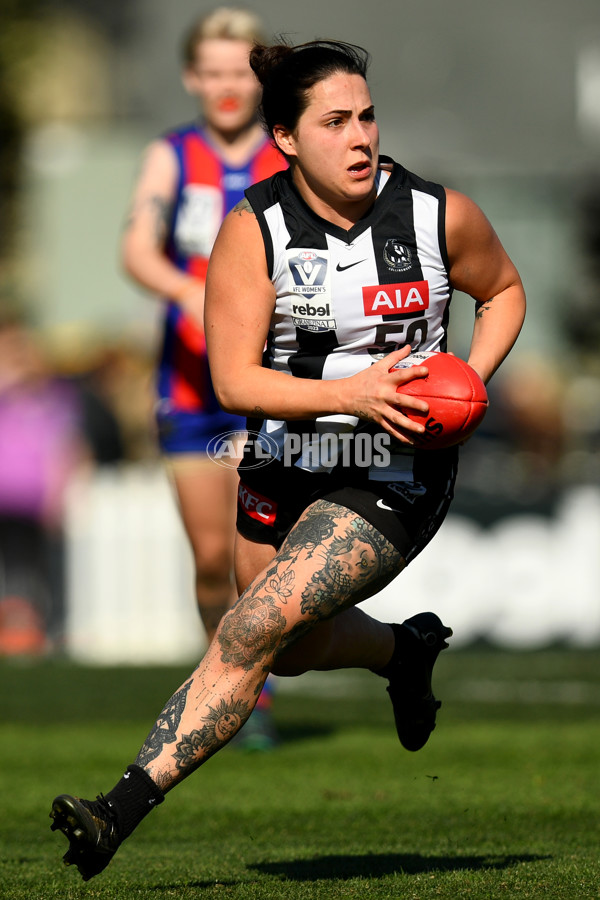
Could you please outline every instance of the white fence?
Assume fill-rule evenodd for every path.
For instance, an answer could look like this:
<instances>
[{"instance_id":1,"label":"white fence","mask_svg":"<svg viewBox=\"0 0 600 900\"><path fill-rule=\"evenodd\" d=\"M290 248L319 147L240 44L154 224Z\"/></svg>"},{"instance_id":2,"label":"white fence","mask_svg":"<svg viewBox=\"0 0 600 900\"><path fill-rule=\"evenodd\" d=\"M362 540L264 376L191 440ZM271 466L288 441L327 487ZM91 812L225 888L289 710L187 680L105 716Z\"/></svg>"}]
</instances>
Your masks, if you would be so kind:
<instances>
[{"instance_id":1,"label":"white fence","mask_svg":"<svg viewBox=\"0 0 600 900\"><path fill-rule=\"evenodd\" d=\"M364 603L362 607L384 621L399 621L423 609L434 609L454 630L453 646L464 645L481 636L501 646L539 647L560 639L574 646L600 645L600 490L586 487L566 493L554 518L523 516L505 519L488 529L451 514L429 547L387 589ZM66 648L75 660L97 663L170 663L197 659L206 646L195 605L191 556L166 476L160 466L97 472L92 480L76 482L70 494L67 515L68 561Z\"/></svg>"},{"instance_id":2,"label":"white fence","mask_svg":"<svg viewBox=\"0 0 600 900\"><path fill-rule=\"evenodd\" d=\"M195 604L191 554L179 519L170 485L161 467L143 467L99 470L91 480L81 480L72 485L67 506L67 547L66 648L72 657L81 661L109 663L171 663L196 657L205 648L205 638Z\"/></svg>"}]
</instances>

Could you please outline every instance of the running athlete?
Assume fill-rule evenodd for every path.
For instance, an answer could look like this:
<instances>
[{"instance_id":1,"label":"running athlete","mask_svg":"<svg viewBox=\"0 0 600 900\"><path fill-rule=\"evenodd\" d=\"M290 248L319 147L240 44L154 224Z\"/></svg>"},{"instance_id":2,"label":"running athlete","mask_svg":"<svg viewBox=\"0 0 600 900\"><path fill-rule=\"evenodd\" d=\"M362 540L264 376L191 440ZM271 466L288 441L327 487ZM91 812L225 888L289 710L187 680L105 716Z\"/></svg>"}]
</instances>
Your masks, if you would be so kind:
<instances>
[{"instance_id":1,"label":"running athlete","mask_svg":"<svg viewBox=\"0 0 600 900\"><path fill-rule=\"evenodd\" d=\"M253 580L223 619L203 661L166 704L133 763L110 792L90 802L63 793L52 802L53 826L70 840L65 862L77 866L85 881L101 871L148 811L230 740L248 717L269 671L292 676L310 670L363 667L386 679L400 743L415 752L429 740L440 704L432 692L432 669L451 632L432 611L420 613L399 624L379 622L356 606L394 579L438 530L450 504L458 451L415 450L415 435L424 430L401 410L427 410L427 403L402 392L404 383L427 374L426 366L393 368L414 349L445 349L450 297L454 288L473 296L476 310L469 362L486 383L514 345L524 319L525 297L518 273L481 210L465 196L426 181L379 154L379 135L366 76L368 56L361 48L328 40L296 46L254 47L249 60L263 87L262 110L265 123L291 168L246 192L246 199L225 220L212 254L207 283L206 325L209 355L217 397L225 410L256 417L258 433L250 448L263 467L241 467L236 565ZM352 442L389 447L389 457L365 467L352 452ZM321 451L321 437L326 437L327 463Z\"/></svg>"},{"instance_id":2,"label":"running athlete","mask_svg":"<svg viewBox=\"0 0 600 900\"><path fill-rule=\"evenodd\" d=\"M200 616L210 643L220 619L238 596L232 581L236 482L235 469L216 465L207 455L208 446L219 434L245 431L244 418L220 410L211 384L203 325L204 288L209 256L223 217L243 198L245 188L285 167L286 163L256 118L260 87L247 61L252 44L261 39L260 24L254 14L240 9L218 8L191 27L183 43L183 83L188 93L199 102L202 117L168 132L149 146L135 191L122 249L125 269L138 283L164 299L164 327L157 382L158 399L156 416L159 442L177 496L179 511L194 554L196 595ZM271 692L267 688L260 699L260 711L244 734L247 744L257 748L272 744L275 734L268 712Z\"/></svg>"}]
</instances>

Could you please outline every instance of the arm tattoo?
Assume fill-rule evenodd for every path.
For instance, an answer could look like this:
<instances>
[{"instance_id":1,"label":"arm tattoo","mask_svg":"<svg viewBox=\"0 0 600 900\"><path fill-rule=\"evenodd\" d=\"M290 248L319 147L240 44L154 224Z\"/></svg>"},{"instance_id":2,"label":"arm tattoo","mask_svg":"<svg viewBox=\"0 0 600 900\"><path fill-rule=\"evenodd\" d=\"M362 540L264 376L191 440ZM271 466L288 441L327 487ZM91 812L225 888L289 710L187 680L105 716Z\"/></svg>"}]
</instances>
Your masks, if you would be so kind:
<instances>
[{"instance_id":1,"label":"arm tattoo","mask_svg":"<svg viewBox=\"0 0 600 900\"><path fill-rule=\"evenodd\" d=\"M254 211L248 199L244 197L234 208L233 212L236 212L240 215L245 212L252 214L254 214Z\"/></svg>"},{"instance_id":2,"label":"arm tattoo","mask_svg":"<svg viewBox=\"0 0 600 900\"><path fill-rule=\"evenodd\" d=\"M353 415L361 419L366 421L370 421L374 422L375 418L367 412L356 408L353 412Z\"/></svg>"},{"instance_id":3,"label":"arm tattoo","mask_svg":"<svg viewBox=\"0 0 600 900\"><path fill-rule=\"evenodd\" d=\"M475 313L475 318L483 318L483 313L489 310L495 298L491 297L487 301L477 302L476 300Z\"/></svg>"},{"instance_id":4,"label":"arm tattoo","mask_svg":"<svg viewBox=\"0 0 600 900\"><path fill-rule=\"evenodd\" d=\"M179 689L171 698L163 710L145 741L135 761L138 766L144 767L161 753L164 745L175 741L179 724L185 707L187 694L192 684L191 679Z\"/></svg>"},{"instance_id":5,"label":"arm tattoo","mask_svg":"<svg viewBox=\"0 0 600 900\"><path fill-rule=\"evenodd\" d=\"M159 245L164 244L172 217L173 208L173 204L157 194L150 198L150 202L154 215L155 239Z\"/></svg>"}]
</instances>

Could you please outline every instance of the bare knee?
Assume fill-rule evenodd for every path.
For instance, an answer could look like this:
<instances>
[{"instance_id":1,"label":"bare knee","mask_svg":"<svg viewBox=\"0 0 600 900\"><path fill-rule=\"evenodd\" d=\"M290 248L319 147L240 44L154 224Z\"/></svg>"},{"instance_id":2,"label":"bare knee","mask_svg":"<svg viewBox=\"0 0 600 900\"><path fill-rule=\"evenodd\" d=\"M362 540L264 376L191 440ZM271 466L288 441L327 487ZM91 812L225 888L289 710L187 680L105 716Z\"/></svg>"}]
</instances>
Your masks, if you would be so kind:
<instances>
[{"instance_id":1,"label":"bare knee","mask_svg":"<svg viewBox=\"0 0 600 900\"><path fill-rule=\"evenodd\" d=\"M257 665L270 667L280 645L285 631L286 624L284 616L278 607L257 597L243 595L233 608L229 610L221 620L215 639L220 647L222 661L249 670Z\"/></svg>"},{"instance_id":2,"label":"bare knee","mask_svg":"<svg viewBox=\"0 0 600 900\"><path fill-rule=\"evenodd\" d=\"M231 543L225 536L217 535L202 535L199 539L192 541L192 549L197 583L213 586L223 583L229 584L232 576L233 554Z\"/></svg>"}]
</instances>

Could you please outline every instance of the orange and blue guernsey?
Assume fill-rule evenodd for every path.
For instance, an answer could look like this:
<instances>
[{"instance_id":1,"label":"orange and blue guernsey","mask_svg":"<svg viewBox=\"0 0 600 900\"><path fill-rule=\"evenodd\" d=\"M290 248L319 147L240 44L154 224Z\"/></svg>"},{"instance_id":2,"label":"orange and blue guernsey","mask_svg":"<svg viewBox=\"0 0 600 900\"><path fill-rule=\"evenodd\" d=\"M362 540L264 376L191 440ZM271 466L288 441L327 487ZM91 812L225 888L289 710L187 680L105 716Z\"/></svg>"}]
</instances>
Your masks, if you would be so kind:
<instances>
[{"instance_id":1,"label":"orange and blue guernsey","mask_svg":"<svg viewBox=\"0 0 600 900\"><path fill-rule=\"evenodd\" d=\"M210 254L223 218L244 196L244 191L251 185L287 167L283 157L266 136L243 166L233 167L225 163L198 123L190 123L162 136L171 145L178 161L179 179L166 251L169 258L178 268L201 280L205 279ZM198 323L183 312L178 304L169 300L166 311L163 341L159 364L157 422L161 447L166 452L204 452L212 438L223 431L245 428L245 419L223 412L219 407L211 382L204 334Z\"/></svg>"}]
</instances>

